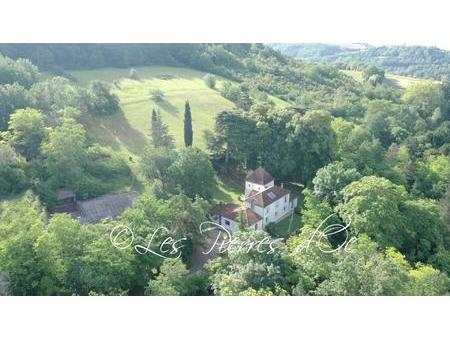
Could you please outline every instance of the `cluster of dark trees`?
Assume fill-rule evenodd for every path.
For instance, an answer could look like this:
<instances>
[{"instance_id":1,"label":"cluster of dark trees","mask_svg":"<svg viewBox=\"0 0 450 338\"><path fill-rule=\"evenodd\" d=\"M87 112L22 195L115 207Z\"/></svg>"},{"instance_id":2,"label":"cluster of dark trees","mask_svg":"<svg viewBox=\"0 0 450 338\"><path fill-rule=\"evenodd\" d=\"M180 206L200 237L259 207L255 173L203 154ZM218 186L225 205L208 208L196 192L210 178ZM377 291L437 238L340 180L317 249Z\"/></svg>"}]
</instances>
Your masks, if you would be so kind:
<instances>
[{"instance_id":1,"label":"cluster of dark trees","mask_svg":"<svg viewBox=\"0 0 450 338\"><path fill-rule=\"evenodd\" d=\"M151 139L140 161L140 172L152 187L137 200L136 207L125 211L120 218L87 227L65 215L48 216L45 209L47 192L68 185L79 193L105 184L109 177L123 177L128 166L107 149L90 143L80 119L88 110L76 94L88 90L60 77L29 84L9 80L2 87L15 86L30 96L37 84L43 99L10 110L0 146L1 184L10 184L10 191L19 191L33 182L35 189L14 200L3 202L0 212L0 270L8 275L10 293L17 294L273 295L445 295L450 291L450 213L450 87L447 83L421 82L403 90L386 86L382 80L385 73L378 68L366 69L364 83L357 83L331 66L299 64L264 45L123 45L100 45L98 51L107 50L113 52L102 60L107 65L117 65L104 61L140 47L148 61L168 51L179 63L238 80L237 84L230 83L220 87L221 94L235 103L237 109L218 113L214 132L206 133L209 155L193 146L191 107L186 102L184 124L185 147L176 149L166 126L156 110L151 115ZM189 270L193 253L204 241L198 226L206 220L213 204L211 188L215 186L215 172L211 163L229 173L240 172L262 165L277 178L304 184L300 231L279 242L273 255L257 250L230 249L218 258L209 261L203 270L193 273ZM164 259L152 254L140 254L131 247L121 251L111 245L109 234L118 224L132 229L136 242L156 251L167 236L187 239L181 257ZM261 242L270 234L241 227L232 236L241 243ZM326 218L325 226L337 223L349 226L349 239L340 233L329 236L317 236L318 228ZM89 55L95 48L91 46L61 45L61 56L71 47L80 48L80 55ZM31 52L35 48L58 49L52 45L24 46L16 49ZM285 98L284 105L274 102L270 95ZM32 69L6 59L16 69ZM108 91L97 90L101 98L111 95ZM339 248L350 240L349 251ZM166 230L151 236L162 225Z\"/></svg>"}]
</instances>

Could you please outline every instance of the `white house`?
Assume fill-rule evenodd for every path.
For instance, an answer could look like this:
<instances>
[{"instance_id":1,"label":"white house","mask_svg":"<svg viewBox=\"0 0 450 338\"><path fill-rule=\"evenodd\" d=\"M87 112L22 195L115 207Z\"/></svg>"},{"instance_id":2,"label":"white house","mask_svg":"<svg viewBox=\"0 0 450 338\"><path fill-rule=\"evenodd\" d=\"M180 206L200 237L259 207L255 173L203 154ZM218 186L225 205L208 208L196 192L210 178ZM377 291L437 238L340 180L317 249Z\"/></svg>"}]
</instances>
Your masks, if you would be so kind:
<instances>
[{"instance_id":1,"label":"white house","mask_svg":"<svg viewBox=\"0 0 450 338\"><path fill-rule=\"evenodd\" d=\"M260 167L247 175L245 185L245 200L243 205L233 204L228 204L213 211L213 220L231 231L235 230L240 220L255 229L263 229L268 223L276 223L291 214L297 206L297 198L292 195L290 191L283 188L283 185L277 187L274 183L274 179L264 168Z\"/></svg>"}]
</instances>

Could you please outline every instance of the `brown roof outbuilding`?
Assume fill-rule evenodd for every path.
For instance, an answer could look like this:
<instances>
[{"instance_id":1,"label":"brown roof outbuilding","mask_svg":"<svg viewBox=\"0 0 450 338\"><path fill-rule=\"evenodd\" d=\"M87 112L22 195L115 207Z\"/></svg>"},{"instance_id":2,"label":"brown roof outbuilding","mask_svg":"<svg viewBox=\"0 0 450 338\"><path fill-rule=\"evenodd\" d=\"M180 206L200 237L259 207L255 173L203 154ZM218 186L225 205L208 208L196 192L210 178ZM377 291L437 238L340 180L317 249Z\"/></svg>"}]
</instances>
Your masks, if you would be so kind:
<instances>
[{"instance_id":1,"label":"brown roof outbuilding","mask_svg":"<svg viewBox=\"0 0 450 338\"><path fill-rule=\"evenodd\" d=\"M241 205L235 204L226 204L225 206L214 209L212 213L215 215L219 215L224 217L235 221L239 221L239 217L241 210L243 213L244 221L249 225L253 225L262 220L262 217L249 208L242 207Z\"/></svg>"}]
</instances>

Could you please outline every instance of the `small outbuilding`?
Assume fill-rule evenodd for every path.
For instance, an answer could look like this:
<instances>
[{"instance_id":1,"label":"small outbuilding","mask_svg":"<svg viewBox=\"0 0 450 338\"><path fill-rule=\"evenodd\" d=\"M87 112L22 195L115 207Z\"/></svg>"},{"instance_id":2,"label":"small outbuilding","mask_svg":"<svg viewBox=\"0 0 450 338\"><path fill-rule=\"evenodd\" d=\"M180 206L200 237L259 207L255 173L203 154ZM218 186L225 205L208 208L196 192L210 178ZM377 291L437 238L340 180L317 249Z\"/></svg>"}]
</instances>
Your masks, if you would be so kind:
<instances>
[{"instance_id":1,"label":"small outbuilding","mask_svg":"<svg viewBox=\"0 0 450 338\"><path fill-rule=\"evenodd\" d=\"M56 195L56 204L54 210L56 212L72 212L76 211L77 204L76 195L73 191L69 190L59 190Z\"/></svg>"}]
</instances>

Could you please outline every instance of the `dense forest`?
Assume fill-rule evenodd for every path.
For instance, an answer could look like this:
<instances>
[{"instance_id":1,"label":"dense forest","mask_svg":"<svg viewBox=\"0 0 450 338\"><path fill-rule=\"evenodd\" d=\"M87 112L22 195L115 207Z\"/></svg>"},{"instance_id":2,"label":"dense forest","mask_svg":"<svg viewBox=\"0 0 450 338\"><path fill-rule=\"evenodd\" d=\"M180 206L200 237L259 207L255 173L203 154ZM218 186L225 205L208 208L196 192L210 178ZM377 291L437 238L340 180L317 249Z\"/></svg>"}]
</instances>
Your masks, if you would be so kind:
<instances>
[{"instance_id":1,"label":"dense forest","mask_svg":"<svg viewBox=\"0 0 450 338\"><path fill-rule=\"evenodd\" d=\"M422 81L402 89L386 85L383 68L359 65L364 81L357 82L333 65L300 61L260 44L4 44L0 48L0 203L0 274L8 283L8 294L29 295L447 295L450 289L450 84L445 81ZM72 69L126 68L131 81L140 81L140 73L133 68L145 65L163 65L197 69L209 73L201 80L234 104L234 108L216 112L214 127L203 134L207 147L201 150L193 142L193 109L187 100L184 107L184 147L176 147L161 114L156 109L146 112L151 129L145 149L138 159L123 156L108 146L98 144L85 125L90 116L101 121L121 114L120 101L112 89L122 84L97 81L81 84L71 74ZM295 231L280 239L273 253L233 248L206 263L202 269L193 269L192 256L206 241L198 226L209 219L212 208L221 203L212 197L217 176L240 177L261 164L278 180L302 185L299 223ZM116 191L123 177L142 181L143 189L134 206L118 217L87 226L66 213L54 213L58 190L69 189L81 200ZM139 252L130 247L120 250L111 245L110 231L123 224L132 230L136 241L158 253L166 236L186 239L181 255L173 254L166 258ZM261 242L278 237L271 226L265 230L252 230L241 224L232 237L240 243ZM344 250L342 234L316 236L323 224L331 226L336 223L348 226L353 243L350 250ZM149 95L154 100L164 100L164 91L153 88ZM409 63L407 56L397 55L398 64ZM276 104L274 98L282 100L283 105ZM166 232L157 232L163 225Z\"/></svg>"},{"instance_id":2,"label":"dense forest","mask_svg":"<svg viewBox=\"0 0 450 338\"><path fill-rule=\"evenodd\" d=\"M287 55L300 59L304 59L310 62L322 62L332 64L342 69L355 70L360 70L368 66L373 65L381 68L387 72L400 75L439 80L450 80L450 51L440 49L435 47L413 46L387 46L375 47L365 44L359 44L348 46L321 44L272 44L273 47Z\"/></svg>"}]
</instances>

